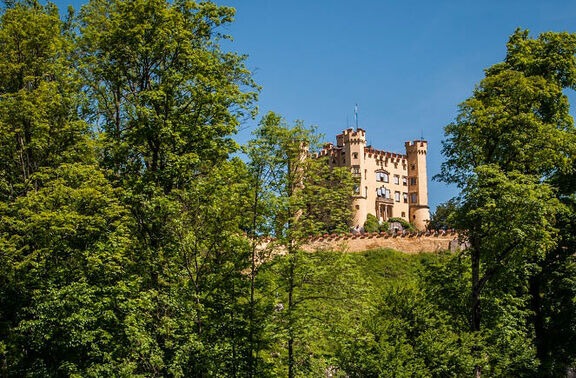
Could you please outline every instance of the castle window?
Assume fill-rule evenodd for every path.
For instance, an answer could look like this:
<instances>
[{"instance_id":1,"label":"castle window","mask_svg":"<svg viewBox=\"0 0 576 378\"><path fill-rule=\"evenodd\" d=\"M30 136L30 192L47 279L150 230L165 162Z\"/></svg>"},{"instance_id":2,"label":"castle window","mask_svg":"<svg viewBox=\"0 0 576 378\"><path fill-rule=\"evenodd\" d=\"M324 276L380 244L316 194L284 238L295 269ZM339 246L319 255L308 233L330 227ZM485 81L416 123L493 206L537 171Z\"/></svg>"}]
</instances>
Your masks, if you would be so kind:
<instances>
[{"instance_id":1,"label":"castle window","mask_svg":"<svg viewBox=\"0 0 576 378\"><path fill-rule=\"evenodd\" d=\"M411 186L415 186L416 184L416 178L412 177L411 179L410 177L410 184Z\"/></svg>"},{"instance_id":2,"label":"castle window","mask_svg":"<svg viewBox=\"0 0 576 378\"><path fill-rule=\"evenodd\" d=\"M389 174L386 172L377 172L377 181L382 182L389 182Z\"/></svg>"},{"instance_id":3,"label":"castle window","mask_svg":"<svg viewBox=\"0 0 576 378\"><path fill-rule=\"evenodd\" d=\"M358 154L359 153L355 152L352 154L354 159L357 159L358 158Z\"/></svg>"},{"instance_id":4,"label":"castle window","mask_svg":"<svg viewBox=\"0 0 576 378\"><path fill-rule=\"evenodd\" d=\"M367 197L368 193L368 188L369 187L365 186L364 196Z\"/></svg>"},{"instance_id":5,"label":"castle window","mask_svg":"<svg viewBox=\"0 0 576 378\"><path fill-rule=\"evenodd\" d=\"M410 169L413 170L417 169L416 168L414 164L412 164Z\"/></svg>"},{"instance_id":6,"label":"castle window","mask_svg":"<svg viewBox=\"0 0 576 378\"><path fill-rule=\"evenodd\" d=\"M407 186L407 177L405 176L404 175L402 179L403 181L403 185L406 186Z\"/></svg>"},{"instance_id":7,"label":"castle window","mask_svg":"<svg viewBox=\"0 0 576 378\"><path fill-rule=\"evenodd\" d=\"M354 194L360 194L360 189L359 185L354 185Z\"/></svg>"},{"instance_id":8,"label":"castle window","mask_svg":"<svg viewBox=\"0 0 576 378\"><path fill-rule=\"evenodd\" d=\"M353 166L352 169L352 175L355 177L360 177L361 173L360 171L360 167L358 166Z\"/></svg>"},{"instance_id":9,"label":"castle window","mask_svg":"<svg viewBox=\"0 0 576 378\"><path fill-rule=\"evenodd\" d=\"M417 203L417 193L411 193L411 203Z\"/></svg>"},{"instance_id":10,"label":"castle window","mask_svg":"<svg viewBox=\"0 0 576 378\"><path fill-rule=\"evenodd\" d=\"M397 184L398 186L400 178L398 175L395 175L394 178L394 184Z\"/></svg>"},{"instance_id":11,"label":"castle window","mask_svg":"<svg viewBox=\"0 0 576 378\"><path fill-rule=\"evenodd\" d=\"M395 194L395 200L396 202L400 202L400 192L396 191Z\"/></svg>"},{"instance_id":12,"label":"castle window","mask_svg":"<svg viewBox=\"0 0 576 378\"><path fill-rule=\"evenodd\" d=\"M404 212L402 212L401 215L402 218L405 218L406 217L406 213Z\"/></svg>"},{"instance_id":13,"label":"castle window","mask_svg":"<svg viewBox=\"0 0 576 378\"><path fill-rule=\"evenodd\" d=\"M367 171L365 168L365 174L364 179L367 179Z\"/></svg>"},{"instance_id":14,"label":"castle window","mask_svg":"<svg viewBox=\"0 0 576 378\"><path fill-rule=\"evenodd\" d=\"M389 199L391 198L391 194L390 190L383 187L377 189L377 196L379 197L383 197Z\"/></svg>"},{"instance_id":15,"label":"castle window","mask_svg":"<svg viewBox=\"0 0 576 378\"><path fill-rule=\"evenodd\" d=\"M403 201L404 203L408 203L408 195L407 193L403 193Z\"/></svg>"}]
</instances>

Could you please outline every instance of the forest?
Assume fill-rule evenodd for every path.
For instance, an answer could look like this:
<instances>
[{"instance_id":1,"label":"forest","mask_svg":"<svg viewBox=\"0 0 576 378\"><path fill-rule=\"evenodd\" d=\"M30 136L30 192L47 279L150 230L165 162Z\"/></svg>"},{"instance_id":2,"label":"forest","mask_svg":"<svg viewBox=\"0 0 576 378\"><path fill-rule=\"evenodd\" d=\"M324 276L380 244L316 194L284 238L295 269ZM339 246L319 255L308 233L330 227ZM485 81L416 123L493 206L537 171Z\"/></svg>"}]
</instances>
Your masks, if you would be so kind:
<instances>
[{"instance_id":1,"label":"forest","mask_svg":"<svg viewBox=\"0 0 576 378\"><path fill-rule=\"evenodd\" d=\"M576 88L576 34L548 32L535 36L519 28L510 36L504 60L488 68L470 96L459 105L457 119L445 127L442 172L434 179L459 186L460 195L437 209L429 226L457 228L470 247L458 252L406 254L388 249L349 254L335 249L304 253L301 247L306 238L327 233L349 233L355 181L350 171L305 156L318 149L323 137L304 122L288 123L279 113L258 114L259 87L245 64L246 56L222 49L226 27L234 21L235 9L208 2L152 0L90 0L77 11L34 0L5 0L0 19L0 369L1 377L100 376L183 377L373 377L486 376L563 377L576 369L576 133L567 94ZM240 146L233 137L246 119L260 120L249 142ZM274 236L274 243L262 244L266 236Z\"/></svg>"}]
</instances>

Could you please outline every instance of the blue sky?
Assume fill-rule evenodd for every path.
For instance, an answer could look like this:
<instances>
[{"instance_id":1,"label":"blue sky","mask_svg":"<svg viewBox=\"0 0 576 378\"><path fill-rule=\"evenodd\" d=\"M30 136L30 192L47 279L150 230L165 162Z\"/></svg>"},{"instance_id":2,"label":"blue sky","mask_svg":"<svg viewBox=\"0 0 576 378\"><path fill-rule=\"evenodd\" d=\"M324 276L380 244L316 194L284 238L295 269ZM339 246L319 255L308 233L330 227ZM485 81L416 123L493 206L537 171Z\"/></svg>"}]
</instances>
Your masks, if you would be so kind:
<instances>
[{"instance_id":1,"label":"blue sky","mask_svg":"<svg viewBox=\"0 0 576 378\"><path fill-rule=\"evenodd\" d=\"M429 141L428 176L432 176L439 172L442 157L440 152L444 126L455 119L458 104L467 98L483 76L483 69L504 59L507 38L518 27L529 29L533 35L548 31L576 31L576 1L464 1L383 1L295 0L289 1L267 0L216 0L218 4L237 8L236 21L224 30L235 39L226 47L248 56L247 65L262 88L259 103L261 115L271 110L282 114L288 121L301 120L308 124L317 125L328 141L333 141L336 134L353 123L354 105L358 103L360 127L366 129L369 143L376 148L403 153L404 141L418 139L422 136ZM429 185L429 201L432 209L457 194L457 189L432 181ZM240 142L246 141L258 120L246 122L237 137ZM71 3L77 9L82 2L57 0L61 9Z\"/></svg>"},{"instance_id":2,"label":"blue sky","mask_svg":"<svg viewBox=\"0 0 576 378\"><path fill-rule=\"evenodd\" d=\"M441 147L443 127L455 119L458 104L466 99L483 76L483 69L504 59L507 38L518 27L529 29L533 35L548 31L576 31L576 2L561 1L313 1L219 0L219 4L237 8L236 22L227 29L234 38L233 46L238 51L250 55L246 65L254 71L255 80L263 87L259 103L262 114L272 109L291 121L298 119L317 126L330 142L348 124L353 125L354 104L358 103L360 127L367 129L368 142L375 147L395 152L403 152L404 141L420 138L422 134L429 142L428 177L438 174L442 162ZM429 201L432 209L457 194L457 189L438 182L429 182ZM242 141L250 133L246 130L238 135Z\"/></svg>"}]
</instances>

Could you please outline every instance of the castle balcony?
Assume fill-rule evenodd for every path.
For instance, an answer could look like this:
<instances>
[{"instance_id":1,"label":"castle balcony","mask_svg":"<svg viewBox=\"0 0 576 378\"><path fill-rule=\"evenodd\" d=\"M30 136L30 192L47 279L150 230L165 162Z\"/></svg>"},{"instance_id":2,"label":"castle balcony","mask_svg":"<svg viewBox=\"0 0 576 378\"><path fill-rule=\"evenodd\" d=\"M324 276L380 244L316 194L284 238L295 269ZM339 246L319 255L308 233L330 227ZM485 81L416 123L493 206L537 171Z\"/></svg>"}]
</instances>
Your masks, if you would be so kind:
<instances>
[{"instance_id":1,"label":"castle balcony","mask_svg":"<svg viewBox=\"0 0 576 378\"><path fill-rule=\"evenodd\" d=\"M387 198L379 196L376 200L378 202L376 203L387 204L394 204L394 199L391 198Z\"/></svg>"}]
</instances>

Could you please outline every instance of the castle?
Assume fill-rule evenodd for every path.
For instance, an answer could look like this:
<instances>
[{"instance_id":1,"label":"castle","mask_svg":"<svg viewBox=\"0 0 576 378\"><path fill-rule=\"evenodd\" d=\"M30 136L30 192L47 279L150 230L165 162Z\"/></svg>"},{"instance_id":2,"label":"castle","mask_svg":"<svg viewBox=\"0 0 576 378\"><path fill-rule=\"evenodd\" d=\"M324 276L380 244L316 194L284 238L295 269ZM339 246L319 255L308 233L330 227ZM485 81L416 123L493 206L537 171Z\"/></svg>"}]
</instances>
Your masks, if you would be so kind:
<instances>
[{"instance_id":1,"label":"castle","mask_svg":"<svg viewBox=\"0 0 576 378\"><path fill-rule=\"evenodd\" d=\"M366 145L365 130L349 128L336 136L336 145L327 142L316 157L328 157L330 166L335 167L349 167L356 180L355 193L352 205L354 211L353 226L358 230L362 228L368 214L373 214L382 222L392 218L402 218L410 222L419 230L425 230L430 218L428 202L426 164L427 146L427 141L411 141L405 143L406 154L394 153L378 150Z\"/></svg>"}]
</instances>

